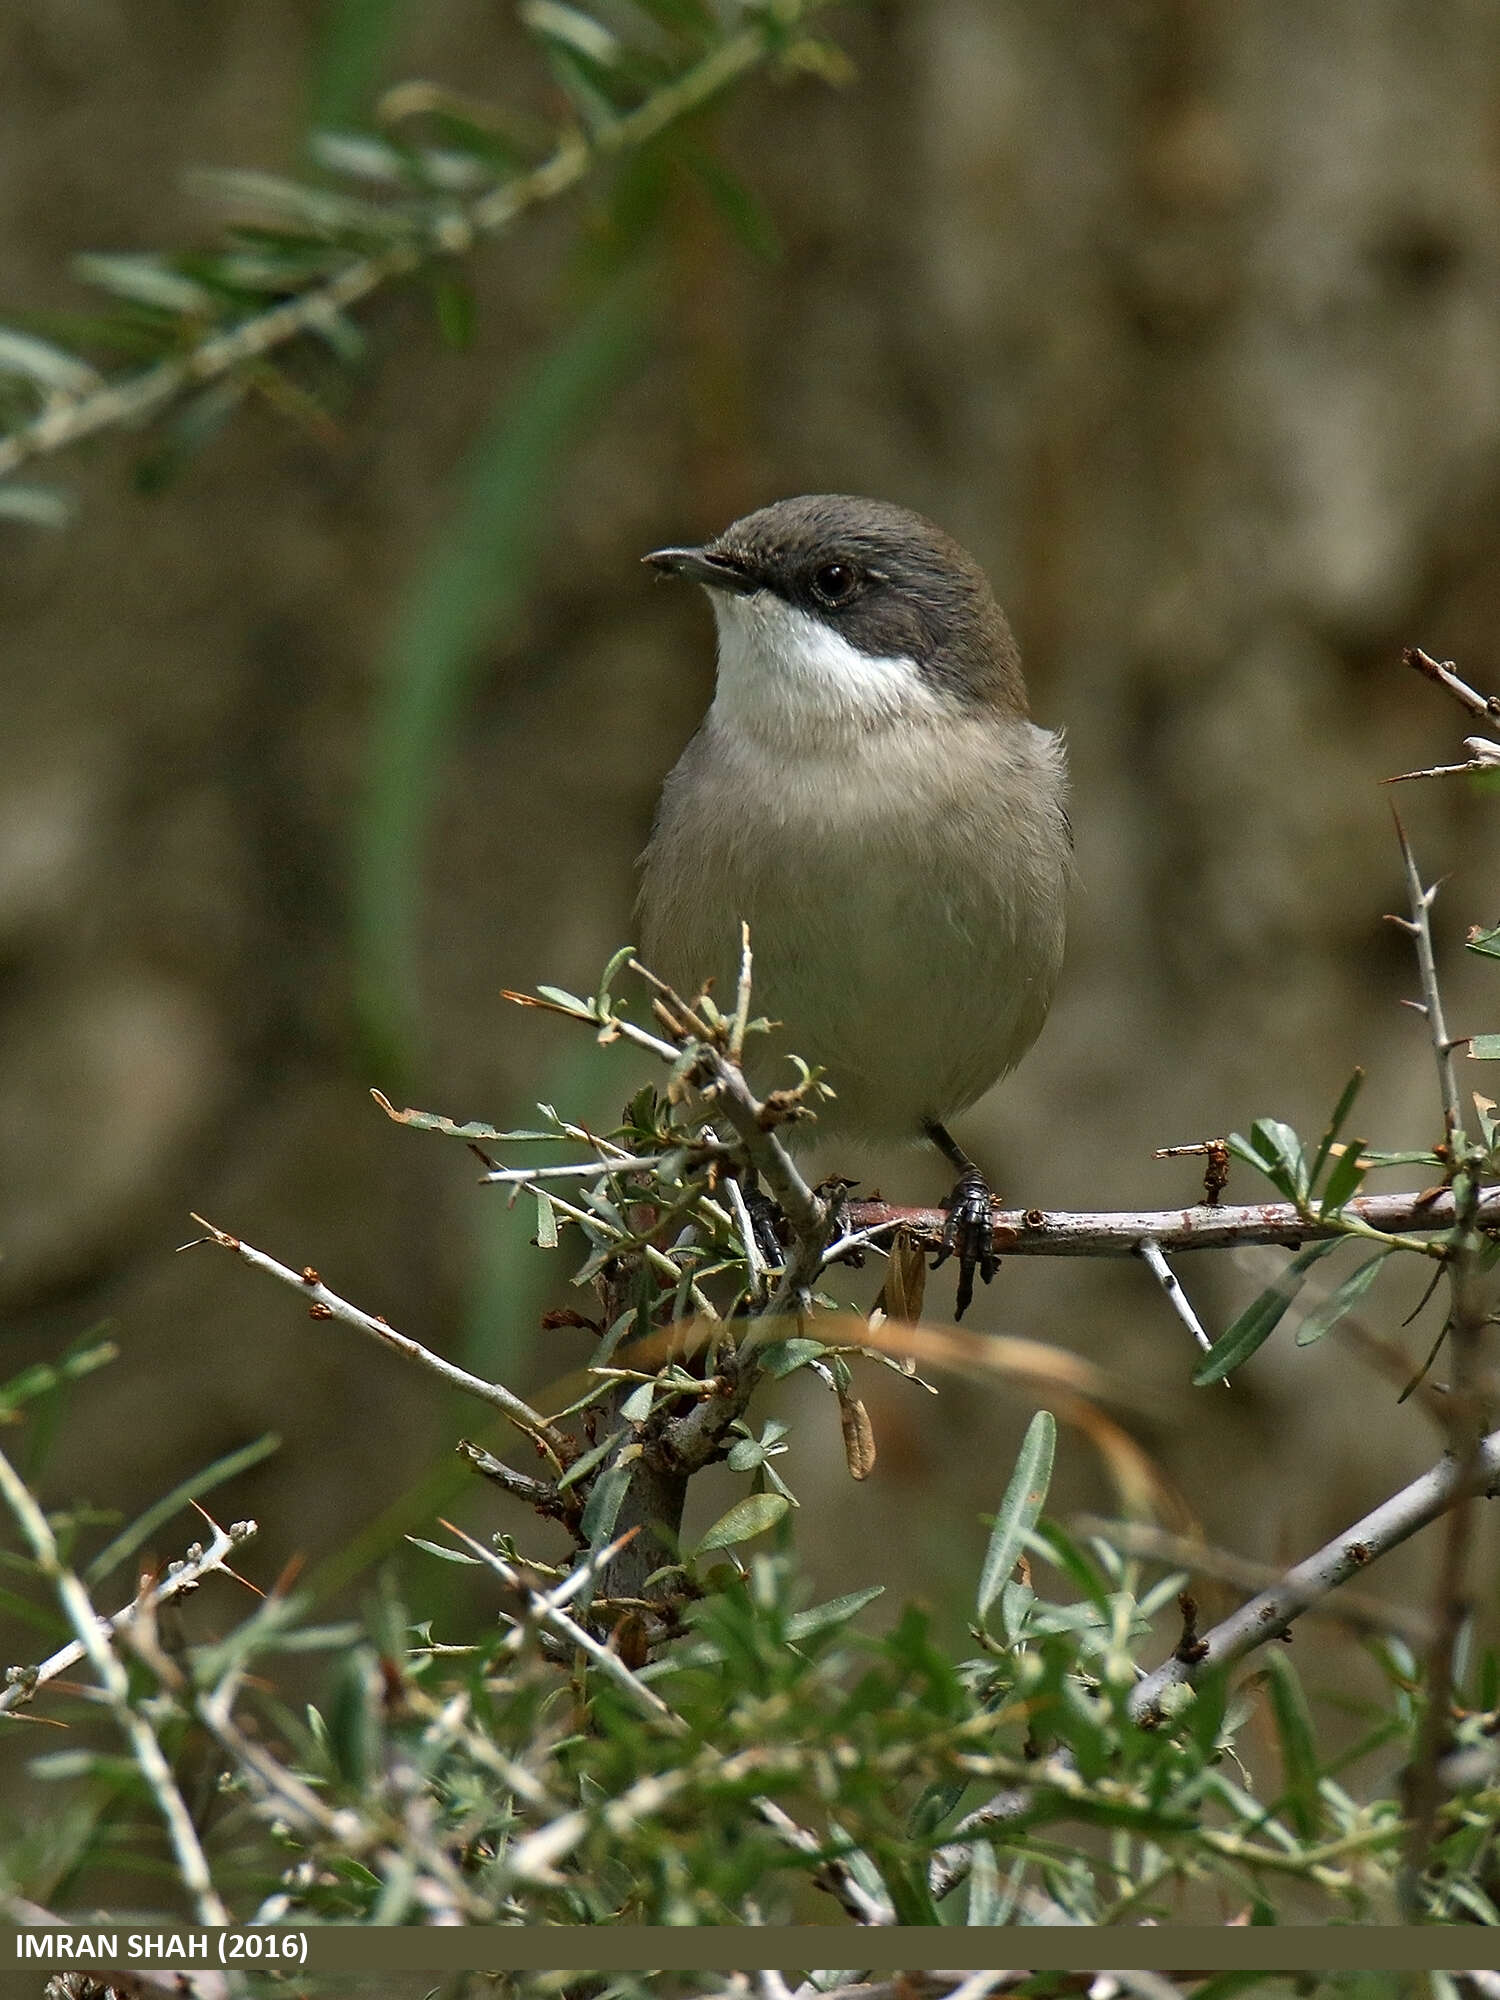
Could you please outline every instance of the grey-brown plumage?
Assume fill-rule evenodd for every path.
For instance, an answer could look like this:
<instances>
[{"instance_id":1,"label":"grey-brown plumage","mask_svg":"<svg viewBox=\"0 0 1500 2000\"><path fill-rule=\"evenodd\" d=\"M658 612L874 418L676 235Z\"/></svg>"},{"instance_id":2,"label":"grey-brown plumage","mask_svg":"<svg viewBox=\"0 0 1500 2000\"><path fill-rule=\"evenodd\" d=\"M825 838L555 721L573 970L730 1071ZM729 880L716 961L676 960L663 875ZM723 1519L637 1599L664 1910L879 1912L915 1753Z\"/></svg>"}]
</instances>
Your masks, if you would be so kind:
<instances>
[{"instance_id":1,"label":"grey-brown plumage","mask_svg":"<svg viewBox=\"0 0 1500 2000\"><path fill-rule=\"evenodd\" d=\"M848 496L802 496L750 514L702 548L658 551L647 561L708 588L720 633L717 690L706 719L668 779L643 863L640 940L645 962L685 993L712 977L732 991L742 919L750 924L757 1008L783 1023L779 1045L824 1066L838 1097L820 1112L819 1129L883 1139L931 1136L968 1174L963 1257L967 1292L974 1265L990 1265L987 1188L943 1128L1019 1060L1041 1029L1061 960L1071 853L1061 739L1030 722L1015 641L978 565L940 529L900 507Z\"/></svg>"}]
</instances>

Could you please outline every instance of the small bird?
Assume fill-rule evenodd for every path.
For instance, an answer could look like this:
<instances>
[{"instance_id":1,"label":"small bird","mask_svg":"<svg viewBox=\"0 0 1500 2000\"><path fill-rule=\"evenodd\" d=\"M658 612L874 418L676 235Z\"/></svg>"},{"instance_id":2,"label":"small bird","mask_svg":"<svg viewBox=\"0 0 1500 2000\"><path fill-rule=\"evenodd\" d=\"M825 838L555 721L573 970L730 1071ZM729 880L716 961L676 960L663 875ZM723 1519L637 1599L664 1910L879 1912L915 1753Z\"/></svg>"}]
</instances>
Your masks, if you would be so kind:
<instances>
[{"instance_id":1,"label":"small bird","mask_svg":"<svg viewBox=\"0 0 1500 2000\"><path fill-rule=\"evenodd\" d=\"M642 560L707 590L718 626L717 689L705 719L666 781L643 863L639 935L645 964L680 991L733 990L743 920L750 928L757 1010L782 1023L786 1047L823 1068L837 1096L819 1110L819 1130L874 1140L931 1140L957 1171L937 1264L959 1257L958 1318L971 1301L976 1268L988 1283L995 1270L990 1186L947 1127L1019 1061L1041 1030L1061 963L1072 850L1062 738L1030 721L1017 646L980 566L936 525L894 504L841 494L784 499L748 515L702 546L661 548Z\"/></svg>"}]
</instances>

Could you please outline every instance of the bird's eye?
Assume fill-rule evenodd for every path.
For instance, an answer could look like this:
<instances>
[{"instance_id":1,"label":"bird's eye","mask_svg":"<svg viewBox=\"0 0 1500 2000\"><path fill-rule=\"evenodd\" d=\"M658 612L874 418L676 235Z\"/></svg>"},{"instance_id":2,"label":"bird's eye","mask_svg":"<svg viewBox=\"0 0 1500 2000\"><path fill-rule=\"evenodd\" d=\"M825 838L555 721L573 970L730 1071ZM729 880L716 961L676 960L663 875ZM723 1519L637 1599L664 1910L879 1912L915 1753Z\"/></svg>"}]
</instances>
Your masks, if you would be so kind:
<instances>
[{"instance_id":1,"label":"bird's eye","mask_svg":"<svg viewBox=\"0 0 1500 2000\"><path fill-rule=\"evenodd\" d=\"M812 576L813 592L822 603L832 606L844 605L855 595L860 583L860 573L852 564L834 562L821 565Z\"/></svg>"}]
</instances>

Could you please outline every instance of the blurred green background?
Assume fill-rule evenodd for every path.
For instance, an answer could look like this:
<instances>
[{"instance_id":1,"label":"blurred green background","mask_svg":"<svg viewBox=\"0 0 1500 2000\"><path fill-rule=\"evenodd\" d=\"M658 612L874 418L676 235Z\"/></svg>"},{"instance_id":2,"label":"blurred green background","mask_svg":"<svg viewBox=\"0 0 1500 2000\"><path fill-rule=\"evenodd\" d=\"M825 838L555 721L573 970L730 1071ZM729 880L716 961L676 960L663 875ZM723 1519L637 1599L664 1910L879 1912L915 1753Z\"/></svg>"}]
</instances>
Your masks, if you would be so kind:
<instances>
[{"instance_id":1,"label":"blurred green background","mask_svg":"<svg viewBox=\"0 0 1500 2000\"><path fill-rule=\"evenodd\" d=\"M0 1244L7 1373L108 1322L123 1358L72 1394L43 1490L133 1514L199 1465L273 1430L284 1447L225 1492L222 1513L259 1517L258 1578L299 1552L331 1578L429 1516L460 1431L496 1441L485 1419L216 1252L175 1256L193 1208L449 1355L531 1393L576 1366L577 1335L538 1332L539 1312L571 1295L461 1147L388 1124L367 1093L506 1125L540 1100L606 1124L639 1072L498 994L544 981L586 989L631 927L634 867L658 788L711 691L711 619L694 594L654 589L637 557L798 490L867 491L929 512L980 556L1019 632L1038 718L1069 734L1080 876L1064 985L1042 1043L962 1133L1016 1203L1084 1208L1188 1202L1199 1176L1150 1152L1274 1114L1317 1129L1355 1061L1370 1069L1360 1134L1385 1146L1430 1142L1439 1118L1406 942L1380 919L1402 899L1384 775L1457 757L1467 721L1397 664L1413 641L1500 687L1500 14L1471 0L1293 7L1274 0L876 0L819 17L850 56L849 81L752 76L694 135L755 197L714 199L723 174L607 172L467 259L472 337L445 342L428 288L391 289L361 313L363 360L329 377L319 422L252 397L200 451L164 466L162 436L109 436L38 468L81 501L63 533L0 523ZM13 0L0 21L0 318L80 307L67 262L79 250L190 246L210 227L183 177L200 164L297 171L313 124L356 121L377 90L407 76L554 116L556 87L507 7L461 1ZM1074 1347L1164 1394L1139 1430L1213 1539L1270 1562L1301 1555L1436 1457L1432 1424L1336 1339L1301 1353L1284 1331L1226 1391L1191 1391L1188 1339L1135 1263L1015 1260L980 1298L969 1323ZM827 1399L808 1403L783 1468L805 1502L801 1540L821 1585L965 1598L1030 1404L950 1384L936 1402L871 1371L876 1473L851 1485ZM1450 875L1439 909L1450 1018L1460 1031L1500 1027L1494 977L1458 951L1466 923L1496 921L1496 802L1436 784L1400 795L1425 873ZM1195 1257L1182 1275L1215 1332L1262 1281L1262 1268ZM825 1160L911 1201L943 1192L942 1168L919 1155ZM1060 1451L1054 1507L1113 1505L1086 1445ZM1369 1580L1381 1593L1421 1597L1428 1558L1420 1541ZM1418 1298L1406 1273L1372 1293L1367 1317L1390 1332ZM446 1502L483 1526L530 1527L489 1489Z\"/></svg>"}]
</instances>

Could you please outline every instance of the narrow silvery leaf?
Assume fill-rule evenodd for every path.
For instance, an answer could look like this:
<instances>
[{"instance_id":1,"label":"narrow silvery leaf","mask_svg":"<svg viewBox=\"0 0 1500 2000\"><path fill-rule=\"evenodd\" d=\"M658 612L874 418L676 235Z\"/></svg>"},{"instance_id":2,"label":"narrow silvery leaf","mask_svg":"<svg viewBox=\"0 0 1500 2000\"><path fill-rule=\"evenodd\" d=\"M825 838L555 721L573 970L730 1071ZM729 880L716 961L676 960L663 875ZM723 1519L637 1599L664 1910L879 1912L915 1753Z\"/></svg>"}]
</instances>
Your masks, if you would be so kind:
<instances>
[{"instance_id":1,"label":"narrow silvery leaf","mask_svg":"<svg viewBox=\"0 0 1500 2000\"><path fill-rule=\"evenodd\" d=\"M1025 1545L1025 1540L1041 1513L1051 1477L1056 1443L1056 1421L1050 1412L1043 1410L1033 1415L999 1510L984 1559L977 1594L977 1614L981 1625Z\"/></svg>"},{"instance_id":2,"label":"narrow silvery leaf","mask_svg":"<svg viewBox=\"0 0 1500 2000\"><path fill-rule=\"evenodd\" d=\"M18 484L0 484L0 517L26 522L30 525L54 529L64 527L76 511L76 503L71 496L49 488Z\"/></svg>"},{"instance_id":3,"label":"narrow silvery leaf","mask_svg":"<svg viewBox=\"0 0 1500 2000\"><path fill-rule=\"evenodd\" d=\"M712 1525L697 1545L695 1554L701 1555L746 1541L768 1530L787 1513L789 1504L784 1496L773 1492L749 1496L734 1505Z\"/></svg>"},{"instance_id":4,"label":"narrow silvery leaf","mask_svg":"<svg viewBox=\"0 0 1500 2000\"><path fill-rule=\"evenodd\" d=\"M565 44L600 66L614 67L620 59L622 46L618 38L604 25L580 10L555 0L524 0L518 12L524 24L534 32L551 41Z\"/></svg>"},{"instance_id":5,"label":"narrow silvery leaf","mask_svg":"<svg viewBox=\"0 0 1500 2000\"><path fill-rule=\"evenodd\" d=\"M48 390L66 394L85 394L100 386L102 379L96 370L81 360L33 336L0 326L0 373L24 375Z\"/></svg>"},{"instance_id":6,"label":"narrow silvery leaf","mask_svg":"<svg viewBox=\"0 0 1500 2000\"><path fill-rule=\"evenodd\" d=\"M85 253L72 259L74 272L85 281L132 301L177 315L208 315L216 304L209 291L153 255Z\"/></svg>"},{"instance_id":7,"label":"narrow silvery leaf","mask_svg":"<svg viewBox=\"0 0 1500 2000\"><path fill-rule=\"evenodd\" d=\"M1279 1323L1303 1281L1306 1272L1314 1262L1339 1246L1342 1239L1335 1237L1311 1245L1291 1259L1276 1282L1262 1291L1208 1351L1191 1377L1194 1387L1208 1386L1239 1367L1258 1350Z\"/></svg>"},{"instance_id":8,"label":"narrow silvery leaf","mask_svg":"<svg viewBox=\"0 0 1500 2000\"><path fill-rule=\"evenodd\" d=\"M1295 1337L1296 1346L1312 1345L1354 1308L1369 1290L1383 1261L1392 1252L1380 1250L1346 1278L1322 1304L1307 1314L1297 1329Z\"/></svg>"}]
</instances>

